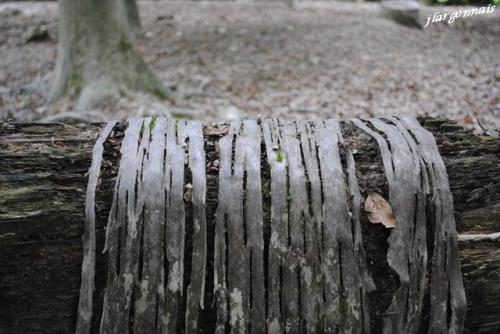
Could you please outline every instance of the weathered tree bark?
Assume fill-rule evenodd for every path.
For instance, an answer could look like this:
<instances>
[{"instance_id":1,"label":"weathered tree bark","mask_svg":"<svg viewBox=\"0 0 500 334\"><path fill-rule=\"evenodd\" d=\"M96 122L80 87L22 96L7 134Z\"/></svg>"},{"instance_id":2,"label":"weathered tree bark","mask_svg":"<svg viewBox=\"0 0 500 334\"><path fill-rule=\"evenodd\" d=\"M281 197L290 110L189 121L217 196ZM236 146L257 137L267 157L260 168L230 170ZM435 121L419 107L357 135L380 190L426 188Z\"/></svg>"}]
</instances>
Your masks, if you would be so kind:
<instances>
[{"instance_id":1,"label":"weathered tree bark","mask_svg":"<svg viewBox=\"0 0 500 334\"><path fill-rule=\"evenodd\" d=\"M92 108L109 99L115 99L128 94L139 91L151 94L163 100L167 97L163 86L150 69L134 46L135 37L140 28L137 7L134 0L105 0L101 1L85 0L59 0L59 28L58 57L54 73L54 80L49 100L55 102L62 97L77 98L76 108L84 110Z\"/></svg>"},{"instance_id":2,"label":"weathered tree bark","mask_svg":"<svg viewBox=\"0 0 500 334\"><path fill-rule=\"evenodd\" d=\"M126 6L128 20L131 28L136 34L140 33L141 29L141 23L140 19L139 12L136 0L124 0L125 2L125 8Z\"/></svg>"},{"instance_id":3,"label":"weathered tree bark","mask_svg":"<svg viewBox=\"0 0 500 334\"><path fill-rule=\"evenodd\" d=\"M75 330L80 282L86 174L90 165L92 148L102 125L73 126L31 123L31 124L0 124L0 333L67 333ZM460 235L460 249L468 306L466 330L471 333L500 331L500 241L496 233L500 232L500 138L478 137L445 120L424 119L424 126L434 133L447 168L455 204L455 215ZM378 289L370 295L371 328L376 334L381 328L381 314L385 312L397 283L387 264L386 253L389 231L379 224L370 224L363 212L362 227L369 269L375 280ZM104 233L119 156L118 150L123 134L123 126L119 125L113 136L105 143L102 177L96 196L97 244L98 248L96 286L93 325L94 331L98 326L106 269L106 256L100 254L104 241ZM343 124L342 128L347 144L357 151L355 155L357 173L363 196L372 191L378 191L387 198L387 186L377 146L368 136L351 125ZM207 132L205 146L207 165L207 238L213 242L218 190L217 142L220 138L214 130ZM215 311L212 307L213 276L207 274L205 309L200 314L203 332L212 332L215 325ZM213 272L212 255L209 250L207 273ZM262 171L262 184L270 182L269 171ZM264 197L264 212L270 203ZM187 205L186 217L192 215Z\"/></svg>"}]
</instances>

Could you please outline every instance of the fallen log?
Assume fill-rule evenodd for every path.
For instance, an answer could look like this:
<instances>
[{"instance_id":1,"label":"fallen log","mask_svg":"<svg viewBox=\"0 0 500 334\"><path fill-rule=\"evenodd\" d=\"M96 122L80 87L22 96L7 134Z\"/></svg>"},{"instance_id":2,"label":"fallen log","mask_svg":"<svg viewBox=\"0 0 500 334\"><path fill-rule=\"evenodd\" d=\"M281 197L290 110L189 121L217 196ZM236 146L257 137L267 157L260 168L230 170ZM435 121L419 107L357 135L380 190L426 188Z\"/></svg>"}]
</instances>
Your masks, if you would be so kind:
<instances>
[{"instance_id":1,"label":"fallen log","mask_svg":"<svg viewBox=\"0 0 500 334\"><path fill-rule=\"evenodd\" d=\"M72 126L57 124L25 124L3 123L0 129L0 253L0 330L7 332L67 333L75 329L80 282L82 251L81 237L83 228L86 174L90 165L92 148L102 125ZM422 122L435 136L447 168L455 204L455 215L459 234L462 269L467 296L468 310L465 327L467 332L497 332L500 328L500 264L500 254L497 234L500 230L500 140L489 137L478 137L445 120L423 119ZM368 257L368 266L378 288L370 296L371 329L376 333L382 328L381 315L386 310L397 283L386 262L388 230L377 224L370 224L363 212L362 223L364 242ZM360 187L364 197L373 190L387 196L388 187L383 171L382 163L376 143L363 132L349 124L343 124L342 128L346 142L354 151ZM118 125L114 133L105 145L102 181L99 185L96 200L97 246L102 250L104 243L104 229L109 211L119 155L118 150L123 134L124 125ZM207 239L213 238L218 191L218 158L217 143L225 131L225 127L205 128L205 146L207 165ZM199 315L204 332L212 332L215 325L215 311L212 305L212 295L208 292L205 296L205 308ZM95 300L102 300L107 257L98 255ZM101 303L96 303L93 329L98 328ZM213 291L213 277L207 276L206 292ZM269 182L269 171L262 171L263 183ZM213 271L212 263L208 261L207 272Z\"/></svg>"}]
</instances>

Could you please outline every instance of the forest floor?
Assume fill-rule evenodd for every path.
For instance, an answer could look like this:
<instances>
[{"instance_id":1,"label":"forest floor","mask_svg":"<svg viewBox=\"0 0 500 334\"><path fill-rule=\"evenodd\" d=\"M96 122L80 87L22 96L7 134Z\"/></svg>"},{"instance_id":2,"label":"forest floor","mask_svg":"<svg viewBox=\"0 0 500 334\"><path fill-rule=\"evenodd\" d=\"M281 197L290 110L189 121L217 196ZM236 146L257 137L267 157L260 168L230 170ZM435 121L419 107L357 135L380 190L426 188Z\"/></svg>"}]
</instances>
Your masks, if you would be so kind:
<instances>
[{"instance_id":1,"label":"forest floor","mask_svg":"<svg viewBox=\"0 0 500 334\"><path fill-rule=\"evenodd\" d=\"M472 128L482 125L489 128L500 128L500 9L492 14L458 19L452 24L435 23L422 30L404 27L382 17L376 3L303 2L294 9L283 2L249 4L230 2L139 2L146 37L139 45L146 59L163 82L175 92L175 104L166 105L167 109L177 114L192 114L205 121L246 117L323 118L336 116L346 118L405 113L446 117ZM52 110L45 105L45 96L56 57L57 20L56 3L0 3L0 117L21 120L47 119ZM108 117L121 117L138 109L137 102L112 106ZM425 7L423 17L438 11L458 10L462 8ZM148 113L143 107L140 112Z\"/></svg>"}]
</instances>

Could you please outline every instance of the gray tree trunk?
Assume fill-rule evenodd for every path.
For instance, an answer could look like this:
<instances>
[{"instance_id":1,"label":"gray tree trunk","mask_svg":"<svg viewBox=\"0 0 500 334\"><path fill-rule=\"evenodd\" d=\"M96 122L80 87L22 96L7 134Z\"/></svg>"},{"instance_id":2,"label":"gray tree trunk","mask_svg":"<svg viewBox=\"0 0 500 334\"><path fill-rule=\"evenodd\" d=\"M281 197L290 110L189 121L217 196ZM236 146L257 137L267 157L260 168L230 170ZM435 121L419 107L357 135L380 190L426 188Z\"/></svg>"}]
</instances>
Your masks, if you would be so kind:
<instances>
[{"instance_id":1,"label":"gray tree trunk","mask_svg":"<svg viewBox=\"0 0 500 334\"><path fill-rule=\"evenodd\" d=\"M132 30L137 33L140 33L141 29L141 24L140 19L139 12L136 0L124 0L128 18L129 24Z\"/></svg>"},{"instance_id":2,"label":"gray tree trunk","mask_svg":"<svg viewBox=\"0 0 500 334\"><path fill-rule=\"evenodd\" d=\"M134 46L134 32L139 24L139 20L135 1L127 0L59 0L59 30L58 57L54 73L54 81L49 100L55 102L62 97L77 98L76 108L84 110L90 109L109 99L114 99L138 91L146 92L161 98L166 98L165 91L162 85L149 68ZM132 21L129 17L135 17Z\"/></svg>"}]
</instances>

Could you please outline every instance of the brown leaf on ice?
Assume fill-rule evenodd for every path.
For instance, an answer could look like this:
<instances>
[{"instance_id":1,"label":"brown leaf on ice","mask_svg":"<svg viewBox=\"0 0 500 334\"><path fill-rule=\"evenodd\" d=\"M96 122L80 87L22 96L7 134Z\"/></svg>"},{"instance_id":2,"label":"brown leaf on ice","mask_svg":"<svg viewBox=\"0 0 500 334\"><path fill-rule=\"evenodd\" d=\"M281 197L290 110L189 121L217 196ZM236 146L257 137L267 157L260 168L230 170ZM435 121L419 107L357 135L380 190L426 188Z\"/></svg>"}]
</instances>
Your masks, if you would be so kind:
<instances>
[{"instance_id":1,"label":"brown leaf on ice","mask_svg":"<svg viewBox=\"0 0 500 334\"><path fill-rule=\"evenodd\" d=\"M383 224L387 228L395 228L395 219L392 208L389 202L377 193L371 193L366 200L364 205L364 209L368 212L368 218L371 223L379 223Z\"/></svg>"}]
</instances>

